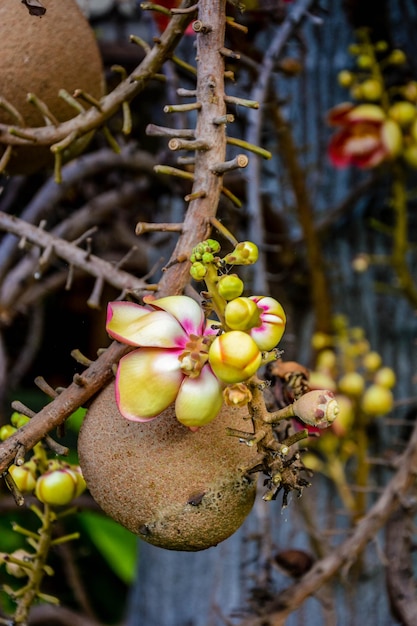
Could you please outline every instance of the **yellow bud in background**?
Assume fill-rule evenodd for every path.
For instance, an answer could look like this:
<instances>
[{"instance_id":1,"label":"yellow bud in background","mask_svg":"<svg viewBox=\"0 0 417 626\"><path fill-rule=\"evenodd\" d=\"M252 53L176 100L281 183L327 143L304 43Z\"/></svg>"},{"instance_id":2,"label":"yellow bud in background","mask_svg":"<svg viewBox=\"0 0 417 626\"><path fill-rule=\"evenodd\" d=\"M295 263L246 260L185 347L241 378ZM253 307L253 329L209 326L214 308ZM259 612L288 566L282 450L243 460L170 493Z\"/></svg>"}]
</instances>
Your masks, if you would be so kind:
<instances>
[{"instance_id":1,"label":"yellow bud in background","mask_svg":"<svg viewBox=\"0 0 417 626\"><path fill-rule=\"evenodd\" d=\"M351 87L354 80L354 76L351 71L345 70L343 70L338 73L338 82L340 86L347 88Z\"/></svg>"},{"instance_id":2,"label":"yellow bud in background","mask_svg":"<svg viewBox=\"0 0 417 626\"><path fill-rule=\"evenodd\" d=\"M349 396L354 396L352 397L360 396L363 392L365 385L365 381L362 375L357 372L349 372L340 378L338 382L338 387L340 392Z\"/></svg>"},{"instance_id":3,"label":"yellow bud in background","mask_svg":"<svg viewBox=\"0 0 417 626\"><path fill-rule=\"evenodd\" d=\"M395 386L396 382L396 377L395 373L393 369L389 367L383 367L375 373L374 380L375 384L380 385L387 388L387 389L391 389Z\"/></svg>"},{"instance_id":4,"label":"yellow bud in background","mask_svg":"<svg viewBox=\"0 0 417 626\"><path fill-rule=\"evenodd\" d=\"M392 410L394 401L392 392L384 386L377 384L372 384L366 391L362 399L361 406L362 410L369 416L375 417L380 415L384 415Z\"/></svg>"},{"instance_id":5,"label":"yellow bud in background","mask_svg":"<svg viewBox=\"0 0 417 626\"><path fill-rule=\"evenodd\" d=\"M362 94L362 98L368 101L375 101L380 99L382 95L383 91L382 87L381 82L375 79L371 78L364 81L361 85Z\"/></svg>"},{"instance_id":6,"label":"yellow bud in background","mask_svg":"<svg viewBox=\"0 0 417 626\"><path fill-rule=\"evenodd\" d=\"M397 122L401 127L408 127L416 119L417 115L417 109L415 105L410 102L406 101L400 101L393 104L390 108L388 112L389 117L393 120Z\"/></svg>"},{"instance_id":7,"label":"yellow bud in background","mask_svg":"<svg viewBox=\"0 0 417 626\"><path fill-rule=\"evenodd\" d=\"M374 372L381 367L382 363L382 358L379 353L375 351L371 351L364 355L362 362L363 367L369 372Z\"/></svg>"},{"instance_id":8,"label":"yellow bud in background","mask_svg":"<svg viewBox=\"0 0 417 626\"><path fill-rule=\"evenodd\" d=\"M401 152L403 147L403 137L400 126L396 121L390 119L385 121L382 125L381 130L381 134L382 140L385 146L388 151L390 157L394 157L398 156Z\"/></svg>"},{"instance_id":9,"label":"yellow bud in background","mask_svg":"<svg viewBox=\"0 0 417 626\"><path fill-rule=\"evenodd\" d=\"M405 54L402 50L398 49L394 49L389 56L387 60L390 64L395 65L401 65L405 63L407 59Z\"/></svg>"},{"instance_id":10,"label":"yellow bud in background","mask_svg":"<svg viewBox=\"0 0 417 626\"><path fill-rule=\"evenodd\" d=\"M410 143L403 151L402 156L405 161L408 165L414 169L417 169L417 143Z\"/></svg>"}]
</instances>

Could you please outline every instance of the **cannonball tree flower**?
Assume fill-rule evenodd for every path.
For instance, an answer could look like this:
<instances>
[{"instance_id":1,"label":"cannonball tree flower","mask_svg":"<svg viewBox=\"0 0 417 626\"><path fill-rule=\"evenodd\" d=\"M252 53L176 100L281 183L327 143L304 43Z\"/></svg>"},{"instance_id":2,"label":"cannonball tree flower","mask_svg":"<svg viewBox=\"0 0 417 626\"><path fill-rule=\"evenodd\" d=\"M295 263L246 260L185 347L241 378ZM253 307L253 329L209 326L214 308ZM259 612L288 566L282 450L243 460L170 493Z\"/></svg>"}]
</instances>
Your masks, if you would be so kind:
<instances>
[{"instance_id":1,"label":"cannonball tree flower","mask_svg":"<svg viewBox=\"0 0 417 626\"><path fill-rule=\"evenodd\" d=\"M383 162L394 158L399 155L402 149L402 135L400 127L397 122L388 118L382 108L374 104L363 104L355 105L351 103L343 103L330 110L328 117L329 124L341 128L333 136L330 141L328 152L331 162L337 167L343 167L354 165L363 169L376 167Z\"/></svg>"},{"instance_id":2,"label":"cannonball tree flower","mask_svg":"<svg viewBox=\"0 0 417 626\"><path fill-rule=\"evenodd\" d=\"M156 417L174 401L177 419L189 428L198 427L208 423L216 417L222 405L223 399L222 393L223 385L215 375L208 361L208 350L213 338L213 331L205 322L204 314L197 302L186 296L170 296L149 302L144 306L129 302L111 302L108 306L106 330L111 337L121 342L139 348L123 356L119 363L116 378L116 399L121 414L131 421L147 421Z\"/></svg>"}]
</instances>

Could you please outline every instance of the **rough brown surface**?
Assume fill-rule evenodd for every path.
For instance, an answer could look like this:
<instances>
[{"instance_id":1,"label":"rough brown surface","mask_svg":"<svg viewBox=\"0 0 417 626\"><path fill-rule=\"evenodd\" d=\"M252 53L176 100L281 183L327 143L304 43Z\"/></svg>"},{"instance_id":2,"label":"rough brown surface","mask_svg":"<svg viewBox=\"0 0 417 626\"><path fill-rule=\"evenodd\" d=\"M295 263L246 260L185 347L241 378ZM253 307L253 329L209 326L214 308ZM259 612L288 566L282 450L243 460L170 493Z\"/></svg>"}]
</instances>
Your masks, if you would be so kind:
<instances>
[{"instance_id":1,"label":"rough brown surface","mask_svg":"<svg viewBox=\"0 0 417 626\"><path fill-rule=\"evenodd\" d=\"M33 93L45 103L58 121L62 122L74 116L76 111L57 95L60 89L65 89L72 95L75 89L81 89L91 94L96 98L100 98L104 92L104 83L101 59L94 33L74 0L41 0L47 12L42 16L30 15L28 8L21 1L11 0L0 0L0 96L12 104L22 115L27 126L35 127L44 125L43 117L32 104L27 102L27 93ZM8 167L10 173L31 173L46 164L51 157L48 148L32 148L28 149L19 147L14 150L15 155ZM0 123L16 125L16 119L0 107ZM5 148L0 146L0 157Z\"/></svg>"},{"instance_id":2,"label":"rough brown surface","mask_svg":"<svg viewBox=\"0 0 417 626\"><path fill-rule=\"evenodd\" d=\"M110 384L94 401L85 418L79 438L80 463L89 488L94 498L107 514L149 543L168 549L194 551L208 548L227 538L240 526L251 509L255 498L255 482L244 477L238 467L250 464L256 451L225 434L226 425L250 431L251 423L242 419L248 415L245 409L224 409L212 423L193 433L176 420L172 407L149 423L130 422L121 416L114 400L114 385Z\"/></svg>"}]
</instances>

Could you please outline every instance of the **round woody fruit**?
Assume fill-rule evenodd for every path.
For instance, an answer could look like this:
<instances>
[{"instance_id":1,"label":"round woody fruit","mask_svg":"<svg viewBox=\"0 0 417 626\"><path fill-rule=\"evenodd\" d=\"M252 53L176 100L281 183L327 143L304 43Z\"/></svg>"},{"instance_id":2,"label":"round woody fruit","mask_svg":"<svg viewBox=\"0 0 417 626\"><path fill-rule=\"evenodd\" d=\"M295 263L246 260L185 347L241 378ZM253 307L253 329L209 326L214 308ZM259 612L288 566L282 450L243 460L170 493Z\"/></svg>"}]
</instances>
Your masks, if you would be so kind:
<instances>
[{"instance_id":1,"label":"round woody fruit","mask_svg":"<svg viewBox=\"0 0 417 626\"><path fill-rule=\"evenodd\" d=\"M81 468L91 494L103 510L111 517L147 542L166 549L185 551L198 551L214 546L234 533L241 525L253 506L256 489L256 480L245 475L241 468L250 465L256 454L254 448L241 444L234 438L227 435L226 427L249 429L247 408L224 407L213 422L193 432L178 422L172 405L157 418L147 423L129 421L121 416L115 401L114 385L111 384L97 396L87 413L80 432L78 447Z\"/></svg>"},{"instance_id":2,"label":"round woody fruit","mask_svg":"<svg viewBox=\"0 0 417 626\"><path fill-rule=\"evenodd\" d=\"M63 122L75 116L77 111L58 95L62 88L72 95L77 88L84 91L99 99L104 93L104 83L101 57L94 33L74 0L42 0L42 5L46 10L43 15L36 15L27 4L13 0L0 0L0 97L18 111L22 119L18 121L7 106L0 107L0 123L13 126L42 127L47 123L39 110L28 101L28 94L33 94L43 102L58 122ZM48 146L28 145L14 147L6 172L10 174L31 174L54 162ZM79 148L84 148L88 139L80 140ZM0 144L0 159L6 146Z\"/></svg>"}]
</instances>

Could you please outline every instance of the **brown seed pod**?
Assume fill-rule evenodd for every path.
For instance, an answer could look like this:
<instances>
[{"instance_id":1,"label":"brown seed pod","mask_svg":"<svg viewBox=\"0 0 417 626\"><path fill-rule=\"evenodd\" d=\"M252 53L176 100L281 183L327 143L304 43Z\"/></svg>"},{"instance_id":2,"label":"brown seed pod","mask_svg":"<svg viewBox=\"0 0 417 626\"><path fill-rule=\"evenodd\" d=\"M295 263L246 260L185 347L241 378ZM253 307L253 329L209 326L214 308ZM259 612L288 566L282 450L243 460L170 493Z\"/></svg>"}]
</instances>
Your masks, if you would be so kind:
<instances>
[{"instance_id":1,"label":"brown seed pod","mask_svg":"<svg viewBox=\"0 0 417 626\"><path fill-rule=\"evenodd\" d=\"M111 384L95 399L87 413L79 437L79 454L82 471L92 496L107 514L149 543L168 549L187 551L197 551L216 545L234 533L241 525L253 506L256 490L256 480L245 476L240 468L252 465L257 450L240 443L226 434L226 427L248 429L247 409L224 407L213 422L193 432L179 423L171 406L157 418L147 423L129 421L122 417L115 402L114 384Z\"/></svg>"},{"instance_id":2,"label":"brown seed pod","mask_svg":"<svg viewBox=\"0 0 417 626\"><path fill-rule=\"evenodd\" d=\"M42 5L46 10L42 15L31 13L24 3L13 0L0 0L0 98L9 103L20 113L27 128L45 126L45 120L37 108L26 100L31 92L44 103L59 123L76 116L76 110L59 97L59 91L64 88L71 96L78 88L98 99L104 94L104 81L101 57L93 31L74 0L42 0ZM7 174L30 174L52 163L53 159L48 146L27 145L13 148L13 155L7 166ZM4 106L0 106L0 123L21 127L22 123ZM0 159L6 148L0 144Z\"/></svg>"}]
</instances>

